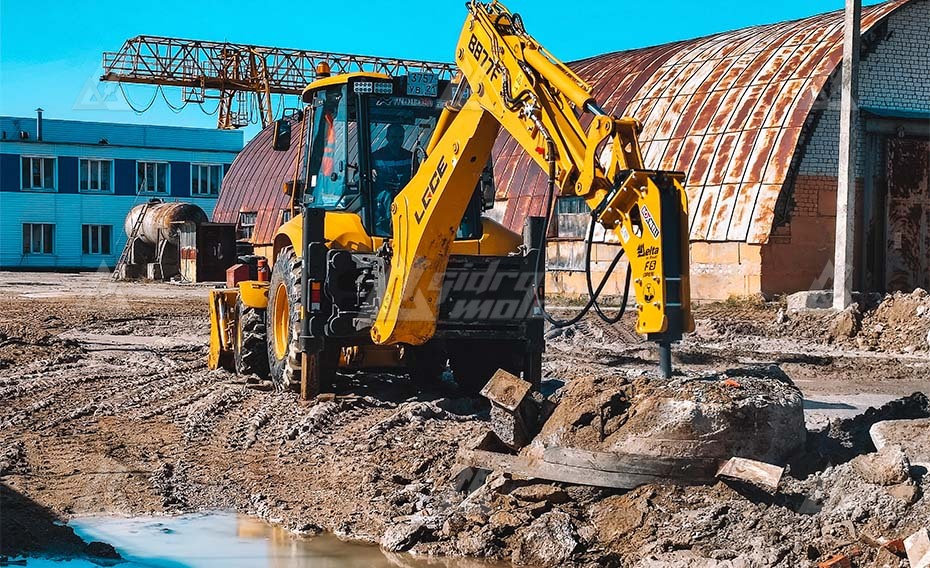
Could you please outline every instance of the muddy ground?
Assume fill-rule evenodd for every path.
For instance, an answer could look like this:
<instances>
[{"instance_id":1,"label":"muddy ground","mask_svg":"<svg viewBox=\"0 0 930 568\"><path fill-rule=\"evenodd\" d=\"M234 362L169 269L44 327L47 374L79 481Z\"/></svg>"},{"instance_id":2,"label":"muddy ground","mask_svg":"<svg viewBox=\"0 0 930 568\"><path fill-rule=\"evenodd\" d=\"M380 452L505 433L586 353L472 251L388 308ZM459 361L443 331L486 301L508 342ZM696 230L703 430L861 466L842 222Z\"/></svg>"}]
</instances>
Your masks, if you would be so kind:
<instances>
[{"instance_id":1,"label":"muddy ground","mask_svg":"<svg viewBox=\"0 0 930 568\"><path fill-rule=\"evenodd\" d=\"M793 467L781 491L774 497L721 483L705 487L646 486L627 492L515 480L493 474L483 488L469 495L454 491L451 481L457 448L487 430L487 407L445 383L428 392L418 391L402 377L383 375L342 376L331 400L301 403L294 394L259 391L231 373L206 369L207 312L205 288L135 283L111 283L105 276L0 273L0 554L39 552L85 554L89 552L43 521L97 513L133 515L223 509L257 515L306 535L324 531L422 555L477 556L529 564L645 566L807 566L857 548L857 566L907 566L891 554L864 543L862 537L903 537L930 521L930 479L920 467L886 485L867 479L850 459L874 450L867 436L868 425L883 418L914 418L930 415L930 403L921 394L862 415L863 410L918 392L930 393L930 300L919 292L842 314L786 314L780 303L732 302L697 307L697 331L676 348L676 368L691 375L777 365L803 390L809 430L808 451ZM632 377L655 372L655 352L632 332L632 320L611 327L589 317L573 330L552 332L546 353L544 390L551 393L572 380L620 374Z\"/></svg>"}]
</instances>

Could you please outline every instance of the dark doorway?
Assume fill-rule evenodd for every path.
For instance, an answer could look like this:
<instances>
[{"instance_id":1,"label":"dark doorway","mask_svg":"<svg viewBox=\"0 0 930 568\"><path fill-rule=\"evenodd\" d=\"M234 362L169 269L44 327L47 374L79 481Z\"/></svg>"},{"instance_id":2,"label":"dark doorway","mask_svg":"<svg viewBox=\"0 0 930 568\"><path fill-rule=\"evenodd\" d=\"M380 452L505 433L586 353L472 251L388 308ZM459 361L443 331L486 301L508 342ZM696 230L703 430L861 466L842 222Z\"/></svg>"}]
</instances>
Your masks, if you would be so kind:
<instances>
[{"instance_id":1,"label":"dark doorway","mask_svg":"<svg viewBox=\"0 0 930 568\"><path fill-rule=\"evenodd\" d=\"M888 137L887 142L887 180L885 258L885 286L887 291L910 291L918 287L930 290L930 141L918 138Z\"/></svg>"}]
</instances>

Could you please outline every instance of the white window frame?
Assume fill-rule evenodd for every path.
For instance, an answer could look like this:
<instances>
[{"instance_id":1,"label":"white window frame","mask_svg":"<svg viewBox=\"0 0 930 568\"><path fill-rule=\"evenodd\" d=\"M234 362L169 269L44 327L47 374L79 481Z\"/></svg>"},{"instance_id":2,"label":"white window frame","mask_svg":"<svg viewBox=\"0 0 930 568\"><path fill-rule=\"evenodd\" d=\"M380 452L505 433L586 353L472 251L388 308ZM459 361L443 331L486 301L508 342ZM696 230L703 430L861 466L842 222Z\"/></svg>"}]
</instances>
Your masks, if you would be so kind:
<instances>
[{"instance_id":1,"label":"white window frame","mask_svg":"<svg viewBox=\"0 0 930 568\"><path fill-rule=\"evenodd\" d=\"M114 192L115 172L115 164L114 159L86 157L80 157L78 160L78 176L77 185L79 193L104 194L111 194ZM105 190L91 188L91 168L96 167L98 174L98 179L102 181L102 176L100 176L100 167L103 162L109 162L109 189ZM81 189L81 175L82 171L85 167L88 169L87 173L88 189Z\"/></svg>"},{"instance_id":2,"label":"white window frame","mask_svg":"<svg viewBox=\"0 0 930 568\"><path fill-rule=\"evenodd\" d=\"M113 225L85 223L81 227L82 254L89 256L112 256L113 244L112 240L113 236ZM90 233L90 243L86 242L85 237L85 227ZM108 228L107 240L103 238L103 228ZM104 241L106 244L107 252L103 251ZM93 244L96 244L97 252L93 251ZM89 245L86 250L84 245Z\"/></svg>"},{"instance_id":3,"label":"white window frame","mask_svg":"<svg viewBox=\"0 0 930 568\"><path fill-rule=\"evenodd\" d=\"M135 186L137 195L166 195L170 194L170 163L166 161L146 160L136 160L135 166L136 178ZM156 186L155 190L142 189L140 186L139 168L140 164L151 165L156 165L156 170L158 165L165 165L165 187L160 189ZM157 171L156 172L155 181L157 186Z\"/></svg>"},{"instance_id":4,"label":"white window frame","mask_svg":"<svg viewBox=\"0 0 930 568\"><path fill-rule=\"evenodd\" d=\"M241 240L247 239L251 239L254 234L254 229L257 224L257 219L258 211L240 211L237 218L237 238ZM249 224L243 224L243 215L254 215L254 220ZM248 234L245 234L246 226L248 229Z\"/></svg>"},{"instance_id":5,"label":"white window frame","mask_svg":"<svg viewBox=\"0 0 930 568\"><path fill-rule=\"evenodd\" d=\"M217 197L220 191L224 174L224 165L217 163L190 163L191 197ZM201 188L195 193L194 188L195 172L199 172L200 168L206 168L207 172L207 178L208 192L203 192ZM208 191L214 188L210 188L210 168L219 168L218 185L213 192Z\"/></svg>"},{"instance_id":6,"label":"white window frame","mask_svg":"<svg viewBox=\"0 0 930 568\"><path fill-rule=\"evenodd\" d=\"M20 155L20 176L21 180L20 187L22 191L35 191L56 192L58 187L58 160L57 156L41 155ZM36 187L32 186L32 164L30 163L29 171L30 175L28 180L23 177L23 169L22 165L24 160L36 160L34 159L42 160L42 165L40 168L43 180L45 179L44 171L45 165L45 160L51 160L52 164L52 179L53 187L49 188L45 187ZM27 186L27 180L29 185Z\"/></svg>"},{"instance_id":7,"label":"white window frame","mask_svg":"<svg viewBox=\"0 0 930 568\"><path fill-rule=\"evenodd\" d=\"M22 225L24 231L26 226L30 226L29 233L29 250L23 252L23 255L34 256L51 256L55 254L55 239L56 227L54 223L34 222L24 222ZM44 250L36 251L32 251L33 235L36 227L40 227L41 241L42 241L41 248ZM44 226L51 226L51 242L49 248L49 252L44 252L45 246L45 233ZM23 242L23 248L25 249L27 243Z\"/></svg>"}]
</instances>

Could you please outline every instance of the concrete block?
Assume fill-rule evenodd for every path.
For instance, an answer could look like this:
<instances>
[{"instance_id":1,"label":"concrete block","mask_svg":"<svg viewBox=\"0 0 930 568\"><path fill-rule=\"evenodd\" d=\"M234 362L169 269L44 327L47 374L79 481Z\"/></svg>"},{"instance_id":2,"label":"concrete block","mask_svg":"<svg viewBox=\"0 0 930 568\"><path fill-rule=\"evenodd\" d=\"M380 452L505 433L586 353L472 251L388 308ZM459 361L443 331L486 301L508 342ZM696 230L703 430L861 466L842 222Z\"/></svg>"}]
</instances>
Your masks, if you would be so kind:
<instances>
[{"instance_id":1,"label":"concrete block","mask_svg":"<svg viewBox=\"0 0 930 568\"><path fill-rule=\"evenodd\" d=\"M904 543L906 553L911 568L930 568L930 529L925 527L919 530L907 538Z\"/></svg>"},{"instance_id":2,"label":"concrete block","mask_svg":"<svg viewBox=\"0 0 930 568\"><path fill-rule=\"evenodd\" d=\"M788 311L793 311L795 312L809 310L826 309L832 309L833 295L832 290L811 290L809 291L803 291L792 294L787 297L787 305Z\"/></svg>"},{"instance_id":3,"label":"concrete block","mask_svg":"<svg viewBox=\"0 0 930 568\"><path fill-rule=\"evenodd\" d=\"M873 424L869 431L870 436L876 448L880 450L889 445L897 445L902 448L912 466L920 466L930 469L930 418L882 421Z\"/></svg>"}]
</instances>

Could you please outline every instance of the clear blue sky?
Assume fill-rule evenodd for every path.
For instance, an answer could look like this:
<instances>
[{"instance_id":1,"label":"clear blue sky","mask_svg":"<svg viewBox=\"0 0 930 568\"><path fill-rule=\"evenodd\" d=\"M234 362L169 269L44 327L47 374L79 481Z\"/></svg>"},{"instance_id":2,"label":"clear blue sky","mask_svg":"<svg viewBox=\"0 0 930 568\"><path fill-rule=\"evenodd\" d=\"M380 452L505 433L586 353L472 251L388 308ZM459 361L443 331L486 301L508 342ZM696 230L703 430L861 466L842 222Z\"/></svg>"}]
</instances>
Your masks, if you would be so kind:
<instances>
[{"instance_id":1,"label":"clear blue sky","mask_svg":"<svg viewBox=\"0 0 930 568\"><path fill-rule=\"evenodd\" d=\"M141 117L122 105L111 104L108 111L86 101L96 91L122 99L111 84L97 85L102 51L117 51L125 39L142 34L216 40L337 52L449 61L466 13L463 0L412 0L336 2L270 2L271 8L243 0L203 1L162 0L139 2L104 0L85 2L42 0L0 0L0 114L30 116L40 105L50 118L213 127L216 119L192 105L177 115L160 99ZM509 0L506 6L522 15L528 31L559 58L568 61L606 52L659 44L748 26L798 18L843 8L843 0L779 0L767 3L738 0L658 0L617 2L586 0L547 1ZM135 105L141 106L152 98L154 87L138 86L126 89ZM168 90L169 101L180 102L180 92ZM248 128L245 136L250 137L256 129Z\"/></svg>"}]
</instances>

